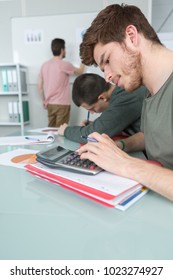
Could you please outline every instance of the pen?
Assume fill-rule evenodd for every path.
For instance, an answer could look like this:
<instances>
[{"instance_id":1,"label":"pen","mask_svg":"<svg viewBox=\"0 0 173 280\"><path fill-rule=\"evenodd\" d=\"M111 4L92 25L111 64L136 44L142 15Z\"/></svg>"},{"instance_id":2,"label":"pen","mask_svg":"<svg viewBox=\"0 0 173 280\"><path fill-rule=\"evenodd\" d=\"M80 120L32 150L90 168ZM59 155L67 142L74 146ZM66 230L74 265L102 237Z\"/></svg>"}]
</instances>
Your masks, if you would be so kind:
<instances>
[{"instance_id":1,"label":"pen","mask_svg":"<svg viewBox=\"0 0 173 280\"><path fill-rule=\"evenodd\" d=\"M87 118L86 125L88 125L89 124L90 112L89 110L87 114Z\"/></svg>"},{"instance_id":2,"label":"pen","mask_svg":"<svg viewBox=\"0 0 173 280\"><path fill-rule=\"evenodd\" d=\"M81 136L82 138L87 140L88 141L95 142L99 142L95 139L90 137L85 136Z\"/></svg>"},{"instance_id":3,"label":"pen","mask_svg":"<svg viewBox=\"0 0 173 280\"><path fill-rule=\"evenodd\" d=\"M35 141L33 142L37 141L37 142L41 140L37 138L27 137L26 137L24 138L31 141Z\"/></svg>"}]
</instances>

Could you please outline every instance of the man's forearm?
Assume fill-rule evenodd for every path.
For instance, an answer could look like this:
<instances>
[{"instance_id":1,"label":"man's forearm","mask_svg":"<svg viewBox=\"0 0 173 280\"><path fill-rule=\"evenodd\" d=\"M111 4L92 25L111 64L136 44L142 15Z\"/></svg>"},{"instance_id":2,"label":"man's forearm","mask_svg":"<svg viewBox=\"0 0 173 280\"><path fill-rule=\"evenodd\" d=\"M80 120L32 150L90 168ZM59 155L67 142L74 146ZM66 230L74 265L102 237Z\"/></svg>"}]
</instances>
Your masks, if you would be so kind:
<instances>
[{"instance_id":1,"label":"man's forearm","mask_svg":"<svg viewBox=\"0 0 173 280\"><path fill-rule=\"evenodd\" d=\"M131 158L129 163L126 167L126 172L127 172L126 176L130 178L139 182L150 189L164 196L173 201L173 171L156 165L147 161L141 160L142 159Z\"/></svg>"}]
</instances>

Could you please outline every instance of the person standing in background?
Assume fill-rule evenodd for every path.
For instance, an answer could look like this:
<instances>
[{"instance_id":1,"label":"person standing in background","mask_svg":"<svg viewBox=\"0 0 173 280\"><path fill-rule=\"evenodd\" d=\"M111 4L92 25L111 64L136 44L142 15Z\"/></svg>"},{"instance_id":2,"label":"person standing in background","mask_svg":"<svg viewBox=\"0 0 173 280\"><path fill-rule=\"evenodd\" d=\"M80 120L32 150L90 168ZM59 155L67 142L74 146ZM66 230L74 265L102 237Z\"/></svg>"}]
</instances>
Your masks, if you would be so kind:
<instances>
[{"instance_id":1,"label":"person standing in background","mask_svg":"<svg viewBox=\"0 0 173 280\"><path fill-rule=\"evenodd\" d=\"M48 110L48 127L59 127L61 124L69 122L70 112L70 85L69 80L71 75L76 74L82 74L84 71L84 66L82 63L79 68L76 67L69 62L63 60L66 54L65 45L65 40L58 38L54 38L51 43L51 49L53 54L53 58L45 62L41 67L38 79L38 90L43 100L43 104L44 108Z\"/></svg>"}]
</instances>

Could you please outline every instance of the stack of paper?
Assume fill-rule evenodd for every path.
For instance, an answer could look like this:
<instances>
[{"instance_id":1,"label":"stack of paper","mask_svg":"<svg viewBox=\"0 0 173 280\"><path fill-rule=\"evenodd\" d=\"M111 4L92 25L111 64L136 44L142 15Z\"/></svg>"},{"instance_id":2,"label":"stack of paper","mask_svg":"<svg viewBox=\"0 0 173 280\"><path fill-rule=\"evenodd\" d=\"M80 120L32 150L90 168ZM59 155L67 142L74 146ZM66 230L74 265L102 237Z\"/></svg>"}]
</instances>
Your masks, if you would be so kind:
<instances>
[{"instance_id":1,"label":"stack of paper","mask_svg":"<svg viewBox=\"0 0 173 280\"><path fill-rule=\"evenodd\" d=\"M113 207L121 210L125 210L139 199L145 194L147 193L148 189L143 187L142 185L135 181L123 177L117 176L106 171L103 171L98 174L94 176L71 172L65 170L59 169L53 169L46 166L40 163L36 163L34 164L29 164L25 166L28 172L29 172L35 176L47 181L51 182L84 196L102 204L109 207Z\"/></svg>"}]
</instances>

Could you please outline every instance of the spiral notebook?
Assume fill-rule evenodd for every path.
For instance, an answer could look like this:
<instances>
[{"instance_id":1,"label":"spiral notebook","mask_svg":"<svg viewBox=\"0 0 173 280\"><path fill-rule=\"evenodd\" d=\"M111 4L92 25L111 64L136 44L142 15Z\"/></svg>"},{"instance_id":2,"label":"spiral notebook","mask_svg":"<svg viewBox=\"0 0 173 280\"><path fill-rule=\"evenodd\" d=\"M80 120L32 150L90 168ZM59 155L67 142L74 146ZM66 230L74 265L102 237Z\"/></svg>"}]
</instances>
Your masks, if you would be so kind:
<instances>
[{"instance_id":1,"label":"spiral notebook","mask_svg":"<svg viewBox=\"0 0 173 280\"><path fill-rule=\"evenodd\" d=\"M16 136L4 137L0 137L0 146L4 146L11 145L15 146L18 145L29 145L42 144L46 144L53 143L55 139L55 137L54 133L50 132L46 134L48 135L34 135Z\"/></svg>"}]
</instances>

